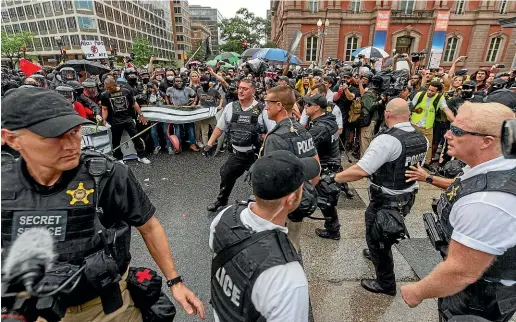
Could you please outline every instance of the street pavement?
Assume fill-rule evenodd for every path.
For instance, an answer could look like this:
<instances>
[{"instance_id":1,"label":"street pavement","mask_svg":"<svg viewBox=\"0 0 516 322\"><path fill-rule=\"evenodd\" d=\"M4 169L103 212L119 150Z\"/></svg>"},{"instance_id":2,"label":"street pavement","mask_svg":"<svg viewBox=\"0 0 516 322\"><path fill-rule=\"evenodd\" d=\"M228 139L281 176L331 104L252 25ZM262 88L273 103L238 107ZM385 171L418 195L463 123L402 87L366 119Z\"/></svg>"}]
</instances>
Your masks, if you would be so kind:
<instances>
[{"instance_id":1,"label":"street pavement","mask_svg":"<svg viewBox=\"0 0 516 322\"><path fill-rule=\"evenodd\" d=\"M301 250L304 266L309 282L312 314L315 322L394 322L403 321L434 322L438 321L436 300L427 300L413 310L407 307L400 296L399 287L408 282L416 281L417 277L407 261L394 246L393 250L398 294L394 297L369 293L360 287L360 279L374 277L374 266L362 257L362 249L366 247L365 236L364 211L368 203L367 184L366 179L350 184L358 194L350 201L342 193L338 207L341 226L341 241L324 240L315 236L314 229L323 225L323 221L305 220L302 227ZM217 197L220 180L219 170L227 156L223 154L216 157L206 158L199 153L185 152L179 155L150 155L151 165L143 165L133 161L128 164L157 208L157 216L165 229L179 273L184 277L187 286L194 291L203 302L207 311L207 321L213 321L213 313L209 304L210 294L209 290L211 255L208 244L209 228L212 217L207 215L206 206ZM412 239L425 243L426 235L421 216L423 212L431 210L432 198L439 196L440 190L423 182L411 212L405 220ZM133 229L132 249L133 259L132 264L146 266L157 269L137 231ZM249 185L239 178L230 200L245 200L251 192ZM175 321L198 321L179 309ZM350 165L344 160L345 167ZM428 259L421 258L422 263ZM321 216L320 211L315 214Z\"/></svg>"}]
</instances>

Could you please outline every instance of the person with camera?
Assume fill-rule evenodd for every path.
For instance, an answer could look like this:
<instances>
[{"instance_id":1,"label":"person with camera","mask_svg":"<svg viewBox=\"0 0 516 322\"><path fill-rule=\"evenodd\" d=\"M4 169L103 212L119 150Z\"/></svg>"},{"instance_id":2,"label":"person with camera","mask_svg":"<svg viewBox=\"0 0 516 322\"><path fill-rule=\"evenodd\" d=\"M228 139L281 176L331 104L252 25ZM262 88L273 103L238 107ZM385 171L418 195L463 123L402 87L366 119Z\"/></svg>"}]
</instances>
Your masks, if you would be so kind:
<instances>
[{"instance_id":1,"label":"person with camera","mask_svg":"<svg viewBox=\"0 0 516 322\"><path fill-rule=\"evenodd\" d=\"M102 154L92 151L81 151L81 125L93 123L79 116L68 101L58 93L47 89L35 88L17 90L2 99L2 140L22 155L18 160L2 161L2 226L7 233L2 235L2 249L9 251L10 246L24 231L37 227L46 228L54 239L58 265L79 266L86 264L80 283L71 293L61 297L58 304L68 307L63 321L119 321L142 321L142 316L127 288L128 269L131 257L130 251L131 227L136 227L144 239L151 255L167 280L172 295L188 314L198 314L204 319L204 309L202 303L184 284L176 269L163 228L155 216L156 210L129 168Z\"/></svg>"},{"instance_id":2,"label":"person with camera","mask_svg":"<svg viewBox=\"0 0 516 322\"><path fill-rule=\"evenodd\" d=\"M446 101L444 97L441 93L442 89L442 83L433 80L429 85L427 91L422 91L417 93L412 101L413 111L410 120L414 127L425 136L430 143L425 162L425 166L429 167L432 157L432 147L434 128L436 116L441 110L445 113L446 117L449 121L453 121L454 117L453 113L446 104Z\"/></svg>"},{"instance_id":3,"label":"person with camera","mask_svg":"<svg viewBox=\"0 0 516 322\"><path fill-rule=\"evenodd\" d=\"M346 150L351 150L351 146L353 141L354 132L358 130L357 129L356 122L349 122L348 116L350 113L352 105L355 100L360 100L360 91L358 87L353 84L353 76L351 72L344 72L337 91L333 97L333 102L340 108L343 118L343 132L342 136L343 140L346 144Z\"/></svg>"},{"instance_id":4,"label":"person with camera","mask_svg":"<svg viewBox=\"0 0 516 322\"><path fill-rule=\"evenodd\" d=\"M491 102L500 103L507 106L516 112L516 94L511 91L510 89L506 88L507 81L500 77L494 79L491 86L486 91L487 95L483 101L487 103Z\"/></svg>"},{"instance_id":5,"label":"person with camera","mask_svg":"<svg viewBox=\"0 0 516 322\"><path fill-rule=\"evenodd\" d=\"M502 125L505 120L514 120L514 114L508 107L495 103L474 103L466 102L461 107L446 136L449 144L448 154L467 162L462 174L442 193L437 205L435 227L439 227L439 238L443 242L436 245L444 259L432 272L420 281L400 287L403 300L411 307L417 307L424 299L437 298L440 317L447 320L459 315L473 315L482 317L491 321L509 321L516 310L516 160L504 159L502 154L500 137Z\"/></svg>"},{"instance_id":6,"label":"person with camera","mask_svg":"<svg viewBox=\"0 0 516 322\"><path fill-rule=\"evenodd\" d=\"M321 176L321 180L315 187L319 197L318 205L322 213L325 218L324 229L318 228L314 231L319 237L329 239L340 240L340 224L336 208L340 192L340 187L322 179L332 174L336 173L342 169L340 158L339 139L339 133L335 115L326 112L328 105L325 95L320 94L316 94L310 97L306 96L302 99L305 106L306 115L311 118L311 124L309 131L312 136L320 161L322 171Z\"/></svg>"},{"instance_id":7,"label":"person with camera","mask_svg":"<svg viewBox=\"0 0 516 322\"><path fill-rule=\"evenodd\" d=\"M378 102L380 98L379 92L382 86L383 81L380 76L372 76L368 89L361 98L361 110L359 118L357 120L357 125L360 130L360 155L363 156L374 136L376 124L379 120L378 107Z\"/></svg>"},{"instance_id":8,"label":"person with camera","mask_svg":"<svg viewBox=\"0 0 516 322\"><path fill-rule=\"evenodd\" d=\"M256 201L248 204L239 203L226 208L218 214L211 224L209 241L210 247L215 254L212 260L211 299L216 321L224 322L243 321L291 321L308 322L309 304L308 281L299 260L299 256L287 236L288 230L285 225L288 214L298 207L301 201L304 182L311 180L319 175L319 164L312 157L300 159L289 151L275 151L255 161L251 173L251 181Z\"/></svg>"},{"instance_id":9,"label":"person with camera","mask_svg":"<svg viewBox=\"0 0 516 322\"><path fill-rule=\"evenodd\" d=\"M484 97L475 94L474 90L476 85L474 81L468 81L461 85L460 91L460 95L454 96L447 101L447 105L456 116L458 110L461 105L468 101L470 102L477 103L483 102Z\"/></svg>"},{"instance_id":10,"label":"person with camera","mask_svg":"<svg viewBox=\"0 0 516 322\"><path fill-rule=\"evenodd\" d=\"M213 212L223 206L227 205L232 190L238 178L247 171L256 160L256 155L261 145L261 135L267 132L267 123L264 116L265 113L263 104L255 100L254 97L256 86L254 82L243 78L239 83L238 88L238 100L230 103L226 105L209 140L203 151L206 156L212 152L213 146L222 134L229 135L229 141L232 148L233 152L221 168L220 172L221 180L219 194L216 201L207 207L208 211Z\"/></svg>"},{"instance_id":11,"label":"person with camera","mask_svg":"<svg viewBox=\"0 0 516 322\"><path fill-rule=\"evenodd\" d=\"M406 182L405 177L405 172L410 166L422 163L426 154L428 143L424 135L414 129L409 121L410 115L408 103L400 98L394 98L387 105L384 113L385 123L389 129L373 139L371 143L358 163L343 171L336 174L334 178L335 182L353 182L366 177L370 178L369 192L370 202L365 212L367 249L363 250L364 257L372 261L376 271L376 279L362 279L361 284L366 290L376 293L381 293L394 296L396 292L396 285L394 271L394 265L391 248L393 244L408 234L404 222L404 218L409 212L414 202L418 187L418 183Z\"/></svg>"}]
</instances>

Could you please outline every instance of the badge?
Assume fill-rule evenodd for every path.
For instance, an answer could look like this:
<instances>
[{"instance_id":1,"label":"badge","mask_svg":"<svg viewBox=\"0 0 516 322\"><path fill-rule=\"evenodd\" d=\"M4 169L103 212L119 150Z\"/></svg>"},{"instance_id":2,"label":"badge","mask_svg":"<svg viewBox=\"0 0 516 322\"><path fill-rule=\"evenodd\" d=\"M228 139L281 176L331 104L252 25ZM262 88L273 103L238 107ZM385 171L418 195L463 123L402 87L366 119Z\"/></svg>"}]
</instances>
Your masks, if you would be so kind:
<instances>
[{"instance_id":1,"label":"badge","mask_svg":"<svg viewBox=\"0 0 516 322\"><path fill-rule=\"evenodd\" d=\"M447 193L448 199L451 201L456 197L457 193L458 189L459 191L460 186L453 186L450 192Z\"/></svg>"},{"instance_id":2,"label":"badge","mask_svg":"<svg viewBox=\"0 0 516 322\"><path fill-rule=\"evenodd\" d=\"M84 204L88 204L89 203L88 198L89 195L94 192L94 189L85 189L84 186L83 182L80 182L77 188L73 190L67 190L66 193L72 196L72 198L70 202L70 205L74 205L75 203L80 201Z\"/></svg>"}]
</instances>

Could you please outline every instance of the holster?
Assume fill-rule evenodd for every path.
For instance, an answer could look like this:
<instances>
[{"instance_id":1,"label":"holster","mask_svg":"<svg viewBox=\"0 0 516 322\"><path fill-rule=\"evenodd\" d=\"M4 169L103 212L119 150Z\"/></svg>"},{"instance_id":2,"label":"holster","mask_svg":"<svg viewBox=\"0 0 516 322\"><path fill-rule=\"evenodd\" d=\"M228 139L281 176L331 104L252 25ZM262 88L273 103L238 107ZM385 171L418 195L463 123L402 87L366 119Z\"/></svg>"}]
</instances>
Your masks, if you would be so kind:
<instances>
[{"instance_id":1,"label":"holster","mask_svg":"<svg viewBox=\"0 0 516 322\"><path fill-rule=\"evenodd\" d=\"M119 282L121 277L118 271L116 262L111 256L106 255L104 251L100 251L85 258L84 263L85 266L84 275L89 284L100 294L104 313L107 314L111 313L119 309L123 304Z\"/></svg>"}]
</instances>

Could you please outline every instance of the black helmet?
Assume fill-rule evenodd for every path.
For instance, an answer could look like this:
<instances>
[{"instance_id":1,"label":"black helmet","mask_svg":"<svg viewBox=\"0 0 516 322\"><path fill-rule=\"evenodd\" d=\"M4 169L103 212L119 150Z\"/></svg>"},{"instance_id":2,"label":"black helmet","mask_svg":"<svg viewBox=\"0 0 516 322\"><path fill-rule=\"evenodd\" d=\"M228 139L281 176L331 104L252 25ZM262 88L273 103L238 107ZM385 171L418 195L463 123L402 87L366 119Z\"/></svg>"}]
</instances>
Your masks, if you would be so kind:
<instances>
[{"instance_id":1,"label":"black helmet","mask_svg":"<svg viewBox=\"0 0 516 322\"><path fill-rule=\"evenodd\" d=\"M374 75L372 72L368 71L367 71L363 73L362 77L364 77L368 79L370 81L371 81Z\"/></svg>"},{"instance_id":2,"label":"black helmet","mask_svg":"<svg viewBox=\"0 0 516 322\"><path fill-rule=\"evenodd\" d=\"M124 78L128 80L133 79L137 79L138 75L138 74L135 68L126 68L124 72Z\"/></svg>"},{"instance_id":3,"label":"black helmet","mask_svg":"<svg viewBox=\"0 0 516 322\"><path fill-rule=\"evenodd\" d=\"M296 222L300 222L305 217L311 216L317 208L318 200L318 196L317 191L314 186L306 182L305 182L303 186L302 199L300 205L293 212L288 215L288 218L292 221Z\"/></svg>"},{"instance_id":4,"label":"black helmet","mask_svg":"<svg viewBox=\"0 0 516 322\"><path fill-rule=\"evenodd\" d=\"M73 68L69 67L65 67L60 70L60 73L62 81L66 82L69 81L77 80L77 74L75 70Z\"/></svg>"},{"instance_id":5,"label":"black helmet","mask_svg":"<svg viewBox=\"0 0 516 322\"><path fill-rule=\"evenodd\" d=\"M40 87L44 88L48 87L48 85L46 79L43 75L39 74L34 74L30 77L32 78L38 82L38 87Z\"/></svg>"},{"instance_id":6,"label":"black helmet","mask_svg":"<svg viewBox=\"0 0 516 322\"><path fill-rule=\"evenodd\" d=\"M71 87L72 88L74 93L74 97L78 97L82 95L84 91L84 89L83 85L76 81L69 81L68 83L67 81L67 86Z\"/></svg>"},{"instance_id":7,"label":"black helmet","mask_svg":"<svg viewBox=\"0 0 516 322\"><path fill-rule=\"evenodd\" d=\"M57 86L55 90L60 94L66 98L67 100L72 101L74 100L74 95L73 88L69 86Z\"/></svg>"}]
</instances>

